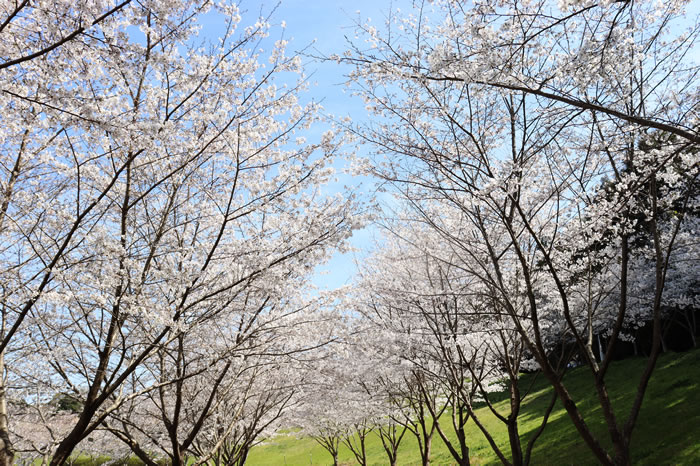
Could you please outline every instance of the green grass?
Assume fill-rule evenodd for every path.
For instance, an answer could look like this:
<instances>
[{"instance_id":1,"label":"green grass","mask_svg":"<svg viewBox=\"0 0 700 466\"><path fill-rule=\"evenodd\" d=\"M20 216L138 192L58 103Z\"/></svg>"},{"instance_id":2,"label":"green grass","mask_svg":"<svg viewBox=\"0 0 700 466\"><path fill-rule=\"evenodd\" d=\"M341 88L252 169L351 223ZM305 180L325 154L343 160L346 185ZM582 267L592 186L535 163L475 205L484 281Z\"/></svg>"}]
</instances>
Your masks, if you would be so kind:
<instances>
[{"instance_id":1,"label":"green grass","mask_svg":"<svg viewBox=\"0 0 700 466\"><path fill-rule=\"evenodd\" d=\"M632 440L633 463L644 465L685 464L700 464L700 350L683 353L670 353L661 355L647 392ZM533 452L532 464L559 465L574 464L579 465L598 464L577 433L561 405L557 404L544 432L537 442ZM311 439L281 434L256 447L251 451L247 464L252 466L263 465L324 465L333 464L330 455ZM619 422L627 417L638 380L647 360L636 358L612 363L606 379ZM607 431L587 369L579 368L569 372L564 379L567 387L581 410L587 423L604 445L609 446ZM532 432L538 427L552 391L541 377L534 382L532 395L525 400L519 422L522 443L526 444ZM472 464L500 464L484 437L474 424L470 422L468 432ZM506 430L484 407L476 411L503 450L509 452ZM399 465L420 465L420 459L415 438L407 432L399 450ZM377 436L371 434L367 447L369 462L373 465L385 465L388 461ZM436 433L433 440L432 463L436 465L454 464L444 444ZM343 447L338 458L342 464L356 464L350 450ZM502 413L507 413L507 401L501 401L496 405ZM523 387L527 387L533 375L524 376ZM447 428L450 423L446 418L444 424Z\"/></svg>"}]
</instances>

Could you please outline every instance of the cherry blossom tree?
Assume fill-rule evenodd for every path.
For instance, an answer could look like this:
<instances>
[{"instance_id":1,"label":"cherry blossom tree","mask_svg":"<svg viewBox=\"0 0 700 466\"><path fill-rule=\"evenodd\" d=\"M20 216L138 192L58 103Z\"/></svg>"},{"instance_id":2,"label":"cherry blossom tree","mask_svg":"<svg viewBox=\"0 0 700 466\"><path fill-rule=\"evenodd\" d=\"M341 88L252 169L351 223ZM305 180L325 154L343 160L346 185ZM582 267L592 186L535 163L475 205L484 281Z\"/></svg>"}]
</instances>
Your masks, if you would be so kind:
<instances>
[{"instance_id":1,"label":"cherry blossom tree","mask_svg":"<svg viewBox=\"0 0 700 466\"><path fill-rule=\"evenodd\" d=\"M584 441L602 464L628 464L630 440L661 346L662 305L669 271L685 215L663 216L673 203L691 203L691 186L698 175L694 160L698 144L697 67L687 57L697 38L698 22L680 26L686 3L616 2L600 4L573 2L507 2L466 4L447 2L420 3L407 13L389 15L384 33L370 24L358 26L368 46L355 45L341 60L356 65L350 82L379 118L362 128L350 128L356 136L392 156L375 159L373 172L394 186L422 222L438 233L460 259L459 266L495 298L491 312L504 315L551 384ZM632 314L629 297L631 264L645 253L630 246L635 224L641 214L648 221L649 257L653 266L651 298L646 305L653 324L653 344L647 367L640 378L631 410L618 418L604 380L615 346ZM589 368L613 448L609 451L593 433L564 384L554 356L574 349ZM607 328L609 345L599 362L593 353L594 334ZM605 179L612 181L609 196L601 196ZM651 150L642 149L650 137L658 141ZM614 313L601 312L612 298ZM606 267L612 282L598 275Z\"/></svg>"},{"instance_id":2,"label":"cherry blossom tree","mask_svg":"<svg viewBox=\"0 0 700 466\"><path fill-rule=\"evenodd\" d=\"M435 429L458 463L469 463L469 440L466 436L465 425L470 421L474 422L489 442L496 455L505 463L510 463L503 446L497 443L474 408L484 404L508 430L510 455L517 462L528 462L535 443L542 431L554 406L554 398L543 414L542 425L529 437L527 445L522 445L518 426L520 406L528 394L528 389L519 386L520 369L526 366L525 346L505 313L493 312L498 304L492 293L463 271L467 266L446 251L441 237L403 211L400 220L392 223L381 247L365 264L362 283L364 288L365 315L376 324L392 329L400 342L394 350L411 370L410 378L404 375L404 383L390 389L391 374L383 375L386 386L398 402L417 398L401 392L415 386L420 408L426 408ZM491 393L509 390L510 399L509 410L497 409L491 401ZM457 440L455 444L446 424L449 419ZM415 420L423 417L418 414L405 416ZM559 371L567 365L561 360L557 366ZM411 428L418 433L417 425Z\"/></svg>"},{"instance_id":3,"label":"cherry blossom tree","mask_svg":"<svg viewBox=\"0 0 700 466\"><path fill-rule=\"evenodd\" d=\"M348 434L349 426L348 418L356 415L343 404L344 400L339 396L343 387L335 383L334 379L327 377L316 377L312 385L309 385L302 395L301 405L293 417L293 424L301 429L299 434L312 438L331 455L334 466L338 465L338 457L343 438Z\"/></svg>"},{"instance_id":4,"label":"cherry blossom tree","mask_svg":"<svg viewBox=\"0 0 700 466\"><path fill-rule=\"evenodd\" d=\"M397 460L398 449L408 429L407 427L396 422L389 413L384 420L380 420L379 424L376 428L376 432L379 437L388 458L390 466L396 466Z\"/></svg>"},{"instance_id":5,"label":"cherry blossom tree","mask_svg":"<svg viewBox=\"0 0 700 466\"><path fill-rule=\"evenodd\" d=\"M19 8L10 17L9 38L23 21L33 26L26 31L37 44L28 55L9 54L2 77L4 188L2 227L3 332L0 353L31 352L48 361L48 371L36 381L48 389L71 393L82 405L74 424L52 453L52 464L60 464L114 412L146 391L166 388L142 384L146 365L158 359L161 348L175 348L192 331L231 316L240 299L261 284L276 297L289 286L300 288L315 264L321 262L359 226L357 205L350 197L322 195L320 187L332 177L331 161L339 154L340 139L329 130L314 144L294 137L318 120L319 105L299 101L306 82L299 57L285 55L285 40L269 41L271 22L261 17L245 28L237 5L226 2L98 2L84 8L56 3L57 11ZM225 35L211 44L197 38L199 15L215 8ZM31 369L15 356L8 370L27 380ZM71 13L62 22L51 22L64 10ZM263 65L259 45L270 45ZM211 370L225 373L225 361ZM255 323L246 316L241 325ZM0 430L7 424L3 414Z\"/></svg>"},{"instance_id":6,"label":"cherry blossom tree","mask_svg":"<svg viewBox=\"0 0 700 466\"><path fill-rule=\"evenodd\" d=\"M109 429L127 444L147 464L156 464L147 452L158 451L174 464L184 464L186 457L195 458L202 464L243 464L251 447L262 437L275 428L287 409L295 404L306 372L297 360L307 357L331 340L333 317L320 309L325 299L294 306L288 298L299 291L289 289L284 292L285 297L255 299L251 290L225 317L220 315L211 323L186 332L180 332L170 345L159 348L154 358L143 366L138 382L140 386L151 387L112 415L108 421Z\"/></svg>"},{"instance_id":7,"label":"cherry blossom tree","mask_svg":"<svg viewBox=\"0 0 700 466\"><path fill-rule=\"evenodd\" d=\"M392 464L396 461L396 452L402 436L397 436L397 430L407 431L416 437L422 465L430 464L433 437L436 431L436 424L433 419L433 413L439 417L448 406L437 401L443 398L437 383L426 375L426 362L421 359L427 353L419 350L426 341L415 337L416 329L421 327L415 313L401 312L404 308L396 297L401 277L390 269L389 264L393 264L389 257L378 255L364 262L350 305L362 318L364 330L363 337L372 348L373 374L365 383L367 390L384 403L378 434ZM374 268L375 261L380 265Z\"/></svg>"},{"instance_id":8,"label":"cherry blossom tree","mask_svg":"<svg viewBox=\"0 0 700 466\"><path fill-rule=\"evenodd\" d=\"M294 425L301 428L300 434L314 438L333 458L334 464L338 463L339 448L344 445L351 452L358 464L368 465L366 445L369 437L375 434L379 436L391 463L395 463L397 450L403 435L390 417L392 406L378 389L378 378L386 369L386 354L379 350L382 344L363 319L353 312L353 301L342 295L336 302L336 309L342 316L336 329L338 338L317 355L310 368L309 379L302 390L300 404L293 418Z\"/></svg>"},{"instance_id":9,"label":"cherry blossom tree","mask_svg":"<svg viewBox=\"0 0 700 466\"><path fill-rule=\"evenodd\" d=\"M4 364L5 351L26 317L50 285L53 275L64 255L79 240L81 227L93 220L97 209L125 168L115 158L112 177L105 171L99 180L94 179L100 166L108 166L112 149L127 147L114 138L106 152L97 149L97 141L82 137L89 130L101 135L105 128L125 128L113 118L120 113L110 103L111 113L104 104L109 89L98 90L99 86L82 86L91 79L85 73L99 52L118 52L118 44L106 45L100 30L111 31L119 24L125 25L125 7L132 2L41 2L4 2L0 30L2 105L4 120L2 130L3 181L0 224L3 237L2 296L2 333L0 343L0 366ZM8 441L5 385L0 388L0 437L3 442L0 457L2 464L12 463L12 447ZM179 11L187 11L183 3L170 5ZM76 157L83 148L83 158Z\"/></svg>"}]
</instances>

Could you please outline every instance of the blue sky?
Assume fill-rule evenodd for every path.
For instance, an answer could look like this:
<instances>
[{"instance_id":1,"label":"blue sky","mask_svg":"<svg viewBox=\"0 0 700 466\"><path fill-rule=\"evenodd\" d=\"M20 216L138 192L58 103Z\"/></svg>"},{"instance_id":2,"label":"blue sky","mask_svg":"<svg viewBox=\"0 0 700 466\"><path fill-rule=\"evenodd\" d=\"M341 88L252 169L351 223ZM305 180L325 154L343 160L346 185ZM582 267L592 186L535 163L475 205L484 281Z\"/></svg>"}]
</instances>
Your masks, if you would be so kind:
<instances>
[{"instance_id":1,"label":"blue sky","mask_svg":"<svg viewBox=\"0 0 700 466\"><path fill-rule=\"evenodd\" d=\"M353 38L355 21L371 18L372 22L382 23L392 3L387 0L363 0L351 2L325 1L283 0L278 5L273 2L247 1L243 0L240 5L243 27L250 25L260 16L266 16L275 8L270 21L273 25L269 38L274 41L282 37L288 41L288 54L305 50L305 54L323 56L342 53L348 46L345 37ZM305 100L313 100L322 103L325 113L338 117L350 116L356 123L368 118L363 101L350 95L344 85L345 76L349 69L331 61L320 61L309 57L304 59L306 72L310 77L310 91L300 97ZM312 282L321 289L333 289L350 282L355 271L355 258L362 258L373 243L375 229L371 226L354 233L351 244L358 251L345 254L336 253L329 262L317 267ZM327 187L328 191L342 190L344 185L365 193L372 192L374 183L368 178L361 179L339 174L339 182ZM202 21L204 28L200 34L213 39L221 34L221 18L207 15ZM307 136L310 141L319 137L326 128L319 128ZM336 166L339 173L343 166ZM286 23L283 31L281 26L282 22ZM271 44L263 44L264 49Z\"/></svg>"},{"instance_id":2,"label":"blue sky","mask_svg":"<svg viewBox=\"0 0 700 466\"><path fill-rule=\"evenodd\" d=\"M285 37L290 41L290 50L302 49L311 44L311 50L316 50L320 55L341 54L347 47L345 36L352 38L354 34L354 22L358 20L358 10L362 19L372 18L373 21L381 21L390 5L388 1L370 1L366 0L351 2L287 0L282 2L274 14L275 18L286 21ZM322 101L325 111L338 117L348 115L356 122L368 118L361 99L351 97L343 84L348 69L332 62L320 62L309 59L307 65L307 72L312 73L310 95L314 100ZM350 282L355 271L354 258L361 258L371 245L375 229L370 227L355 233L350 243L359 251L355 253L342 254L336 253L329 263L319 266L313 279L314 284L320 288L334 289ZM357 180L341 177L340 182L365 191L372 190L372 180Z\"/></svg>"}]
</instances>

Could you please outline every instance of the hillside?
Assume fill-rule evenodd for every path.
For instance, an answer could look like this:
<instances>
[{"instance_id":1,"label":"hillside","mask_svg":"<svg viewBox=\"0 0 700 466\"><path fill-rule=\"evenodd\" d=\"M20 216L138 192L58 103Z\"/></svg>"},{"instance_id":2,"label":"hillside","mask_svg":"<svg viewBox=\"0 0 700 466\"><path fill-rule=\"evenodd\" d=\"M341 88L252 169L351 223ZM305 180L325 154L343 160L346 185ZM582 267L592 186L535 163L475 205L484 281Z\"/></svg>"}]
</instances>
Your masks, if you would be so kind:
<instances>
[{"instance_id":1,"label":"hillside","mask_svg":"<svg viewBox=\"0 0 700 466\"><path fill-rule=\"evenodd\" d=\"M684 353L668 353L661 356L647 393L633 438L633 459L636 464L654 465L667 464L697 464L700 460L700 349ZM576 432L561 406L557 405L543 434L536 444L533 454L533 464L597 464ZM256 447L251 451L247 464L252 466L273 465L321 465L332 464L330 455L311 439L284 434ZM619 416L631 407L630 395L636 390L635 384L645 363L645 359L635 358L614 362L608 376L610 394ZM599 407L585 368L578 368L569 372L565 378L568 387L584 413L586 420L604 441L606 431ZM524 402L521 417L521 439L526 442L530 432L537 428L550 393L545 381L535 375L526 375L523 386L533 383L532 393ZM471 464L500 464L483 437L474 424L470 423ZM407 433L399 450L399 465L418 465L420 462L415 439ZM490 426L499 444L507 447L506 431L484 407L478 411L480 417ZM388 464L378 436L371 436L367 448L370 464L377 465ZM452 463L449 453L436 432L433 442L432 463L438 465ZM351 452L343 447L339 458L342 464L355 464ZM501 401L496 405L506 411L506 401Z\"/></svg>"}]
</instances>

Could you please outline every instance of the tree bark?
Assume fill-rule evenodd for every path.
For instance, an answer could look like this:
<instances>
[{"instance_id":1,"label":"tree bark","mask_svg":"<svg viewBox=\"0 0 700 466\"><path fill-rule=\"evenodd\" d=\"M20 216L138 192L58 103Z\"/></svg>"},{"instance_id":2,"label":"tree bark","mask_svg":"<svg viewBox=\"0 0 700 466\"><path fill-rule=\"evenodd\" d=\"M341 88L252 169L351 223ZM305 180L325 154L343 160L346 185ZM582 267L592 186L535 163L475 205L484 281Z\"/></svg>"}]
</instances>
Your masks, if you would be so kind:
<instances>
[{"instance_id":1,"label":"tree bark","mask_svg":"<svg viewBox=\"0 0 700 466\"><path fill-rule=\"evenodd\" d=\"M430 461L432 442L432 431L431 434L425 438L423 450L421 451L422 461L422 466L430 466Z\"/></svg>"},{"instance_id":2,"label":"tree bark","mask_svg":"<svg viewBox=\"0 0 700 466\"><path fill-rule=\"evenodd\" d=\"M0 353L0 466L10 466L14 463L15 452L14 448L9 437L8 418L5 384L6 380L4 374L5 370L4 359L4 351Z\"/></svg>"}]
</instances>

